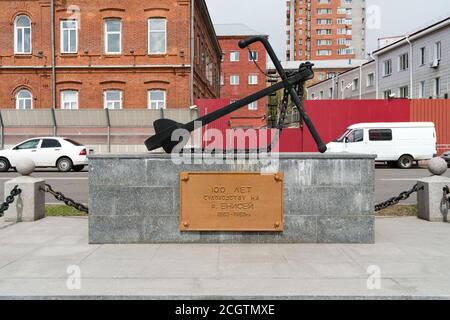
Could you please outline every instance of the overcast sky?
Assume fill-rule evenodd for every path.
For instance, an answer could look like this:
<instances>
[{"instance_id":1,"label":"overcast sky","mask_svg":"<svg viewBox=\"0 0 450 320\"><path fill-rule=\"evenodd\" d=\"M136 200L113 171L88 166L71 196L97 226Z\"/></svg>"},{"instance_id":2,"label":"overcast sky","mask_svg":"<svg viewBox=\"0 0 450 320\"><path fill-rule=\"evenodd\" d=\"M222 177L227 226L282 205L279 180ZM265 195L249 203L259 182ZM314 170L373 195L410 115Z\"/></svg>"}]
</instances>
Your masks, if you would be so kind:
<instances>
[{"instance_id":1,"label":"overcast sky","mask_svg":"<svg viewBox=\"0 0 450 320\"><path fill-rule=\"evenodd\" d=\"M381 37L403 35L427 25L441 17L450 16L450 0L367 0L368 25L366 39L367 53L377 48L377 39ZM286 23L286 0L206 0L211 15L214 23L222 24L231 23L244 23L259 32L267 34L281 61L285 59Z\"/></svg>"}]
</instances>

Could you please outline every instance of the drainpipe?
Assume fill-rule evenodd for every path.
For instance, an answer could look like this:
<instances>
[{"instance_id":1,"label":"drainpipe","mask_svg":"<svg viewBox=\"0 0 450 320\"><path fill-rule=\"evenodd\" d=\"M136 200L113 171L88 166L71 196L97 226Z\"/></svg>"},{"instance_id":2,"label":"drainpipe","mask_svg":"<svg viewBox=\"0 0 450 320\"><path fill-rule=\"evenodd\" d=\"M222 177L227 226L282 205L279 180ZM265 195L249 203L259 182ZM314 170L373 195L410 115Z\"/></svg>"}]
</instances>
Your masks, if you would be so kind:
<instances>
[{"instance_id":1,"label":"drainpipe","mask_svg":"<svg viewBox=\"0 0 450 320\"><path fill-rule=\"evenodd\" d=\"M410 99L412 99L414 98L413 89L413 47L408 35L406 38L407 43L410 45L409 60L410 79Z\"/></svg>"},{"instance_id":2,"label":"drainpipe","mask_svg":"<svg viewBox=\"0 0 450 320\"><path fill-rule=\"evenodd\" d=\"M1 109L0 111L0 117L1 133L1 150L5 149L4 148L4 124L3 119L1 113Z\"/></svg>"},{"instance_id":3,"label":"drainpipe","mask_svg":"<svg viewBox=\"0 0 450 320\"><path fill-rule=\"evenodd\" d=\"M379 99L379 72L378 59L377 55L376 57L372 54L374 53L369 53L369 55L375 62L376 69L375 73L375 77L376 93L376 99Z\"/></svg>"},{"instance_id":4,"label":"drainpipe","mask_svg":"<svg viewBox=\"0 0 450 320\"><path fill-rule=\"evenodd\" d=\"M359 100L362 100L362 85L363 81L362 76L362 70L363 62L361 62L360 67L360 75L359 79L360 77L359 86Z\"/></svg>"},{"instance_id":5,"label":"drainpipe","mask_svg":"<svg viewBox=\"0 0 450 320\"><path fill-rule=\"evenodd\" d=\"M194 87L194 65L195 43L194 27L195 13L195 0L191 0L191 21L190 32L191 36L190 41L190 62L191 66L190 77L190 105L194 105L194 95L193 91Z\"/></svg>"},{"instance_id":6,"label":"drainpipe","mask_svg":"<svg viewBox=\"0 0 450 320\"><path fill-rule=\"evenodd\" d=\"M52 78L52 109L53 117L55 117L54 115L56 107L56 78L55 57L55 0L51 0L51 6L50 4L51 10L50 14L51 26L50 25L51 33L51 48ZM57 131L56 124L54 124L54 136L58 135L57 134Z\"/></svg>"}]
</instances>

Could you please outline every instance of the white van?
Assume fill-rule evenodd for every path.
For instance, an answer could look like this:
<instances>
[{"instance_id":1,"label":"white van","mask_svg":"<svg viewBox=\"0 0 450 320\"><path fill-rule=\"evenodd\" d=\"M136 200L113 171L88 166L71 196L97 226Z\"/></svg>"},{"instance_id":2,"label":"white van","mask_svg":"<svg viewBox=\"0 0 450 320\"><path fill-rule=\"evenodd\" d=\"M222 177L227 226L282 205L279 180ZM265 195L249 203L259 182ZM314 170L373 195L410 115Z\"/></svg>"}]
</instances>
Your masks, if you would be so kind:
<instances>
[{"instance_id":1,"label":"white van","mask_svg":"<svg viewBox=\"0 0 450 320\"><path fill-rule=\"evenodd\" d=\"M328 152L347 152L352 153L375 154L377 155L376 161L383 161L392 166L396 165L401 168L406 169L412 167L414 161L427 160L431 159L437 154L436 143L436 133L434 123L428 122L414 122L402 123L363 123L352 125L337 139L327 144Z\"/></svg>"}]
</instances>

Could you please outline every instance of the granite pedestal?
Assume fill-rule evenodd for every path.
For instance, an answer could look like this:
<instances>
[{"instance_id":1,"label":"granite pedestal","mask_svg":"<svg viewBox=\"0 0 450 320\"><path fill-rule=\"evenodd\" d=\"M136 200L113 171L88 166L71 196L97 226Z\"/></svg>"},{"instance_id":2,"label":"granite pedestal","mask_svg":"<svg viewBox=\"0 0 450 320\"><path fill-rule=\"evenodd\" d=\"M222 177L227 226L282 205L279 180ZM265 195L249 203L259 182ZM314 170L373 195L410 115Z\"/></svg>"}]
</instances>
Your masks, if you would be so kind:
<instances>
[{"instance_id":1,"label":"granite pedestal","mask_svg":"<svg viewBox=\"0 0 450 320\"><path fill-rule=\"evenodd\" d=\"M257 162L241 160L242 163L222 164L175 164L169 155L149 153L132 155L116 155L110 154L90 156L89 191L89 241L94 244L113 243L327 243L374 243L374 156L353 154L323 154L309 153L279 154L278 171L284 172L284 232L179 232L179 173L185 171L214 171L259 172L264 166Z\"/></svg>"}]
</instances>

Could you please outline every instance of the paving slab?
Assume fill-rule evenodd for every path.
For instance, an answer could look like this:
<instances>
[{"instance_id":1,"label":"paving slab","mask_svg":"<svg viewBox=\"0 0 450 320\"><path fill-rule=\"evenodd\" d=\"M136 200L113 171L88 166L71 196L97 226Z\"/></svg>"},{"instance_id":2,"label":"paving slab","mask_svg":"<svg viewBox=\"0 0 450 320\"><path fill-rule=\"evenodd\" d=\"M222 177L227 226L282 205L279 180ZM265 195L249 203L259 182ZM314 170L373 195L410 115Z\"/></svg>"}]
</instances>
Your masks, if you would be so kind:
<instances>
[{"instance_id":1,"label":"paving slab","mask_svg":"<svg viewBox=\"0 0 450 320\"><path fill-rule=\"evenodd\" d=\"M83 217L49 217L35 222L19 223L0 229L0 299L49 298L112 299L196 299L212 298L279 299L362 299L366 298L413 299L433 298L450 299L450 223L432 223L412 217L404 218L376 218L376 244L226 244L222 243L200 244L142 244L88 245L88 219ZM380 272L380 288L374 288L367 285L374 278L373 267Z\"/></svg>"}]
</instances>

